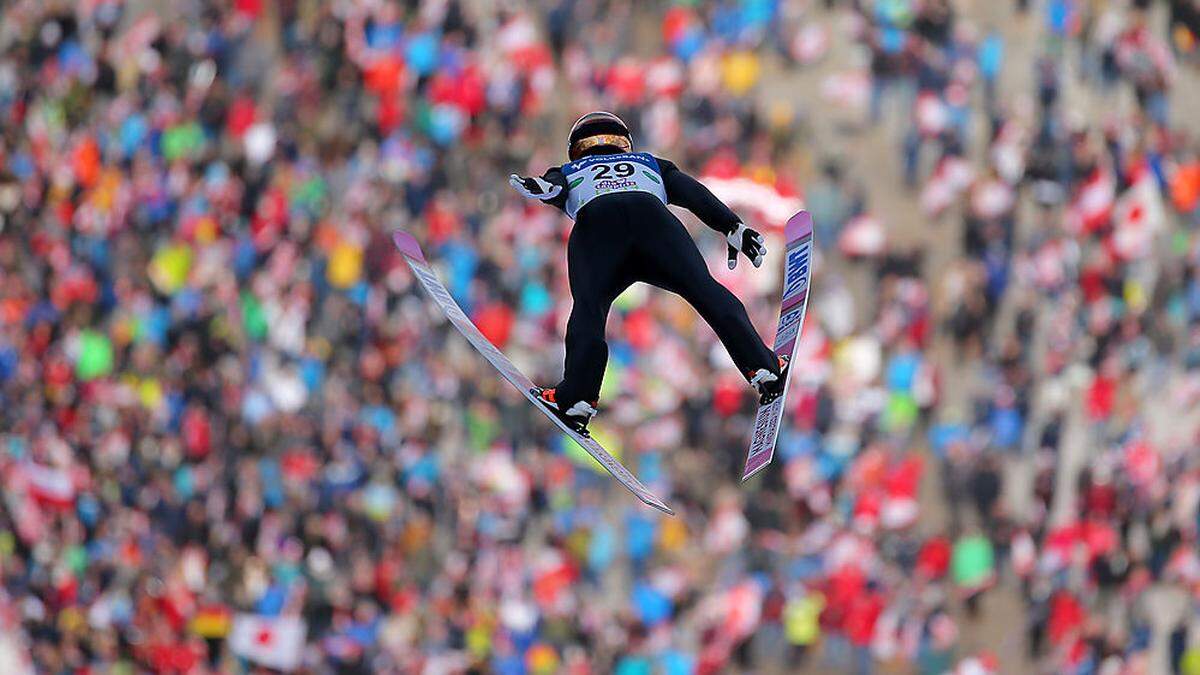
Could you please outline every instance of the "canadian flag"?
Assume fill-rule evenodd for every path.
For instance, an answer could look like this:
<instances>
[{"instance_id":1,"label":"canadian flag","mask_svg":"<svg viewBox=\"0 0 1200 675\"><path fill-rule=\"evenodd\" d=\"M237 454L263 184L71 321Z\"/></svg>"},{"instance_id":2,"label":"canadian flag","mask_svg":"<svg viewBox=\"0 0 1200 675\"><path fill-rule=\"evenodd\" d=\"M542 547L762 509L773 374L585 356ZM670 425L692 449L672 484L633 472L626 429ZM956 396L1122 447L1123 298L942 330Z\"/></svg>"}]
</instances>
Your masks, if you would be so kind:
<instances>
[{"instance_id":1,"label":"canadian flag","mask_svg":"<svg viewBox=\"0 0 1200 675\"><path fill-rule=\"evenodd\" d=\"M303 619L293 616L280 616L276 617L239 613L234 618L229 640L230 649L238 656L268 667L283 671L292 671L300 665L306 636L306 625Z\"/></svg>"}]
</instances>

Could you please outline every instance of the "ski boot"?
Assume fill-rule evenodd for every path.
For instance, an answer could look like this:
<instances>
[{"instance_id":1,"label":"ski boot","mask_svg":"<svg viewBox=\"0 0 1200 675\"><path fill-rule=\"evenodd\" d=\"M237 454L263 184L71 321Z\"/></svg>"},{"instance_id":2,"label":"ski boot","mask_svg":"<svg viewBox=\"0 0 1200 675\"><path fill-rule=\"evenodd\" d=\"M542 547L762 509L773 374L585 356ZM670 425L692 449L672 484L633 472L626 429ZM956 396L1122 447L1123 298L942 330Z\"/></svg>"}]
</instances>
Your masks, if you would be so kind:
<instances>
[{"instance_id":1,"label":"ski boot","mask_svg":"<svg viewBox=\"0 0 1200 675\"><path fill-rule=\"evenodd\" d=\"M566 410L561 410L557 401L555 388L539 387L535 386L529 390L536 400L552 414L574 432L586 437L590 437L587 425L593 416L597 414L596 402L589 403L584 401L579 401Z\"/></svg>"},{"instance_id":2,"label":"ski boot","mask_svg":"<svg viewBox=\"0 0 1200 675\"><path fill-rule=\"evenodd\" d=\"M778 356L779 364L779 374L774 373L765 368L746 372L750 383L758 393L760 405L767 405L782 396L790 366L790 356Z\"/></svg>"}]
</instances>

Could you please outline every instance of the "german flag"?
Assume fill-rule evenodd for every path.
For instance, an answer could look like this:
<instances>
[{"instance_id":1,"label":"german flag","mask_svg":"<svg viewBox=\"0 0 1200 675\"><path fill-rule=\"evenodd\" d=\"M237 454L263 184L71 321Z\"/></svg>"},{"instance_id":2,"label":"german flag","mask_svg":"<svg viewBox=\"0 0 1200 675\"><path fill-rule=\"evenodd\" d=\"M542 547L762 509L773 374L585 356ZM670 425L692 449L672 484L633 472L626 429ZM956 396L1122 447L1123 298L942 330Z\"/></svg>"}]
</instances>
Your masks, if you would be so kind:
<instances>
[{"instance_id":1,"label":"german flag","mask_svg":"<svg viewBox=\"0 0 1200 675\"><path fill-rule=\"evenodd\" d=\"M219 639L224 638L230 633L232 618L232 614L227 607L215 605L201 608L192 619L190 624L191 632L205 639Z\"/></svg>"}]
</instances>

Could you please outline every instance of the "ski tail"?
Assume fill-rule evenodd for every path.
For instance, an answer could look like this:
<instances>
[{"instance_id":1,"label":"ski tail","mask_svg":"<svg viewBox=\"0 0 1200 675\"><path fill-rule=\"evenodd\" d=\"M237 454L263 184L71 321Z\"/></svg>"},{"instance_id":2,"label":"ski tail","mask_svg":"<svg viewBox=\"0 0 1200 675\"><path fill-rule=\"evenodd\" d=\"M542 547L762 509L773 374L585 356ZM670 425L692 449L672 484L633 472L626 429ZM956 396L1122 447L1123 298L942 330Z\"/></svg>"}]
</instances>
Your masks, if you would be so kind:
<instances>
[{"instance_id":1,"label":"ski tail","mask_svg":"<svg viewBox=\"0 0 1200 675\"><path fill-rule=\"evenodd\" d=\"M449 321L486 360L535 407L594 458L619 482L644 503L671 516L675 512L664 502L641 483L633 474L594 439L575 432L534 399L534 383L508 359L506 355L484 336L456 302L428 264L416 239L411 234L397 229L393 234L393 241L417 279Z\"/></svg>"},{"instance_id":2,"label":"ski tail","mask_svg":"<svg viewBox=\"0 0 1200 675\"><path fill-rule=\"evenodd\" d=\"M794 360L795 347L798 343L806 311L811 275L813 243L813 225L811 215L806 211L800 211L789 219L785 227L786 249L783 291L774 347L775 354ZM789 368L782 395L770 403L758 408L742 479L747 480L767 466L772 460L793 368Z\"/></svg>"}]
</instances>

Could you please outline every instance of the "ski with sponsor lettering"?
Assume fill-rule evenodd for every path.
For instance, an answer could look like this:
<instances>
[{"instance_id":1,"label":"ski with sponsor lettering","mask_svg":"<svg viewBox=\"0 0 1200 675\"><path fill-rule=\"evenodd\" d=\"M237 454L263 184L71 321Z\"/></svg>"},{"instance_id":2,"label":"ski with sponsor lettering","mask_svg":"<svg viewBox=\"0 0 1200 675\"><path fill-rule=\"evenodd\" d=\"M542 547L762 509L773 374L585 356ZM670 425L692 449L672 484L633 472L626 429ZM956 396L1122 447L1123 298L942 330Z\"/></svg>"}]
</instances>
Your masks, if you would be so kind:
<instances>
[{"instance_id":1,"label":"ski with sponsor lettering","mask_svg":"<svg viewBox=\"0 0 1200 675\"><path fill-rule=\"evenodd\" d=\"M534 383L523 373L494 345L484 336L463 311L430 267L414 237L401 229L393 232L393 241L418 280L450 322L486 360L538 410L554 423L595 459L615 478L644 503L669 515L674 515L674 511L640 482L633 474L594 439L574 432L535 400L531 393Z\"/></svg>"},{"instance_id":2,"label":"ski with sponsor lettering","mask_svg":"<svg viewBox=\"0 0 1200 675\"><path fill-rule=\"evenodd\" d=\"M808 298L812 264L813 226L811 215L806 211L800 211L789 219L785 227L786 253L784 272L784 286L774 348L775 354L793 359L803 324ZM770 403L759 407L756 416L742 480L745 481L767 466L772 460L787 394L789 382L785 381L782 395ZM790 381L791 367L788 371Z\"/></svg>"}]
</instances>

